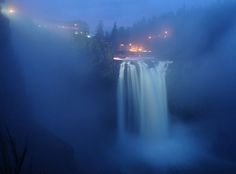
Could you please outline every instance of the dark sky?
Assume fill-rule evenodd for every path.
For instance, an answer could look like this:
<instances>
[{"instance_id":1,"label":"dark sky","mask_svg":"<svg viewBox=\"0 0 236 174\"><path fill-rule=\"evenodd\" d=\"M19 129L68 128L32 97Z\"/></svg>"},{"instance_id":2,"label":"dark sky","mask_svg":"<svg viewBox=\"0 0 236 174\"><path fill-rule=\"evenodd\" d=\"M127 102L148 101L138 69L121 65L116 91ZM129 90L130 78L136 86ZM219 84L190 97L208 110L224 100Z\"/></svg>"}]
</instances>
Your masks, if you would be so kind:
<instances>
[{"instance_id":1,"label":"dark sky","mask_svg":"<svg viewBox=\"0 0 236 174\"><path fill-rule=\"evenodd\" d=\"M9 3L16 4L30 14L36 14L43 18L64 20L79 19L85 20L91 25L93 25L102 19L105 23L105 24L109 25L115 21L123 25L129 25L129 23L141 18L144 16L151 16L163 12L177 9L185 5L188 7L191 6L207 5L217 0L8 0Z\"/></svg>"}]
</instances>

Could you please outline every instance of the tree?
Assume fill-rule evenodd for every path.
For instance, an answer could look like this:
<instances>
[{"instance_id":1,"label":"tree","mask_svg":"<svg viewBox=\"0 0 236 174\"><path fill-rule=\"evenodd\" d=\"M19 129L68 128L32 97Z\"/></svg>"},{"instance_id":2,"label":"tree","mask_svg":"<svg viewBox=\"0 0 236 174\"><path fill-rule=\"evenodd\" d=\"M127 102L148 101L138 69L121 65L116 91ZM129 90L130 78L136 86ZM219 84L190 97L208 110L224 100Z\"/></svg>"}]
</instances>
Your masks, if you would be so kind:
<instances>
[{"instance_id":1,"label":"tree","mask_svg":"<svg viewBox=\"0 0 236 174\"><path fill-rule=\"evenodd\" d=\"M97 27L96 34L95 33L95 38L100 41L103 41L104 39L105 34L104 30L104 26L103 21L100 21Z\"/></svg>"},{"instance_id":2,"label":"tree","mask_svg":"<svg viewBox=\"0 0 236 174\"><path fill-rule=\"evenodd\" d=\"M99 76L103 78L103 77L111 75L112 67L111 65L113 61L112 60L113 55L112 48L110 41L110 33L104 31L104 26L102 21L100 21L97 27L96 33L92 40L92 48L91 53L92 51L93 56L92 56L94 64L94 69L96 73L96 76Z\"/></svg>"},{"instance_id":3,"label":"tree","mask_svg":"<svg viewBox=\"0 0 236 174\"><path fill-rule=\"evenodd\" d=\"M117 23L114 23L113 29L112 29L110 38L111 44L113 50L116 50L118 46L118 32Z\"/></svg>"}]
</instances>

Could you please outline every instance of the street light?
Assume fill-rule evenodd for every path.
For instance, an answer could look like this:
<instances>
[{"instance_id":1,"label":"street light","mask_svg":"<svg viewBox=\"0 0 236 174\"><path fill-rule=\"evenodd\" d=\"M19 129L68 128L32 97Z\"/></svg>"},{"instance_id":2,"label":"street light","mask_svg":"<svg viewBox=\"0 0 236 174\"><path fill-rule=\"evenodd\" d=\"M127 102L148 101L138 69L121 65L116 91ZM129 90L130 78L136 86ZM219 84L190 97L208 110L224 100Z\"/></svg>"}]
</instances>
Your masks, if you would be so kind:
<instances>
[{"instance_id":1,"label":"street light","mask_svg":"<svg viewBox=\"0 0 236 174\"><path fill-rule=\"evenodd\" d=\"M15 8L11 7L9 7L8 10L8 14L14 14L16 12Z\"/></svg>"},{"instance_id":2,"label":"street light","mask_svg":"<svg viewBox=\"0 0 236 174\"><path fill-rule=\"evenodd\" d=\"M6 15L7 16L11 16L15 15L16 11L16 8L12 7L3 7L2 9L2 13Z\"/></svg>"}]
</instances>

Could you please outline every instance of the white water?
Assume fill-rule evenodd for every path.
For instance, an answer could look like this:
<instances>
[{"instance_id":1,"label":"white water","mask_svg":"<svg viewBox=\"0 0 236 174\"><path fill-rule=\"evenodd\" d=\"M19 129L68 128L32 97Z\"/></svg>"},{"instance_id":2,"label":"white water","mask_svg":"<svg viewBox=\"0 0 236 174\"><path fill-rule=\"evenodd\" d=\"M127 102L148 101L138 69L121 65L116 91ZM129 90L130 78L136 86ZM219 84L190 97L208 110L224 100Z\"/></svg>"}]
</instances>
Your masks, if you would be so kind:
<instances>
[{"instance_id":1,"label":"white water","mask_svg":"<svg viewBox=\"0 0 236 174\"><path fill-rule=\"evenodd\" d=\"M166 138L168 135L168 108L167 104L166 77L166 71L170 62L146 63L143 61L139 61L135 62L125 62L121 63L118 84L118 124L119 138L123 139L124 138L129 135L134 135L139 137L145 140L151 141L156 140L162 138Z\"/></svg>"}]
</instances>

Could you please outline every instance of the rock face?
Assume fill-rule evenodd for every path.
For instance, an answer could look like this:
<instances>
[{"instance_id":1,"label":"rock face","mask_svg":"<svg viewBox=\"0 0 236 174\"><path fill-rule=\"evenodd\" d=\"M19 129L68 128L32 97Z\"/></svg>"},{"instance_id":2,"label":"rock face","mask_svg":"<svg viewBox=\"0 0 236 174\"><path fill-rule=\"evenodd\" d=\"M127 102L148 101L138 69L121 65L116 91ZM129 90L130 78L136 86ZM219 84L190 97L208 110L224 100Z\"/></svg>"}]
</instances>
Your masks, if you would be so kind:
<instances>
[{"instance_id":1,"label":"rock face","mask_svg":"<svg viewBox=\"0 0 236 174\"><path fill-rule=\"evenodd\" d=\"M13 49L11 45L11 35L10 31L9 22L7 18L1 14L0 15L0 111L1 119L5 119L5 121L16 120L20 122L24 119L22 118L27 116L27 107L26 97L24 89L24 84L19 64L16 57L13 52Z\"/></svg>"},{"instance_id":2,"label":"rock face","mask_svg":"<svg viewBox=\"0 0 236 174\"><path fill-rule=\"evenodd\" d=\"M4 131L7 126L16 144L18 151L23 150L23 145L27 142L28 150L26 156L25 166L22 172L25 173L29 172L31 165L33 169L33 173L37 172L54 173L76 173L76 167L72 148L67 144L48 131L41 128L33 121L31 111L30 103L27 98L27 94L24 85L24 79L21 72L21 68L17 56L14 52L14 49L11 44L11 36L9 22L7 18L0 13L0 134L6 136ZM2 158L0 155L0 170L2 165ZM6 137L0 136L1 140L4 141Z\"/></svg>"},{"instance_id":3,"label":"rock face","mask_svg":"<svg viewBox=\"0 0 236 174\"><path fill-rule=\"evenodd\" d=\"M6 97L6 90L7 92L5 81L6 83L6 70L5 65L6 67L6 61L10 54L9 51L9 31L8 22L6 18L1 14L0 15L0 85L1 83L0 90L0 109L1 119L4 114L5 102L3 102Z\"/></svg>"}]
</instances>

